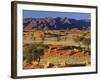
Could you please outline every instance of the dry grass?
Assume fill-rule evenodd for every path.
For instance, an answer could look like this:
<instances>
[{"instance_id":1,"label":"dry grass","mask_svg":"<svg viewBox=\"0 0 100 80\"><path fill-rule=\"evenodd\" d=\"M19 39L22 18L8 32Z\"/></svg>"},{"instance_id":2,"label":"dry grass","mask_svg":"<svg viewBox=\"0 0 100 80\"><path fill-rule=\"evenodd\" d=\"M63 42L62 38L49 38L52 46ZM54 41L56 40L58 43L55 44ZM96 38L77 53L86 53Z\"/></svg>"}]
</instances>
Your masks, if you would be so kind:
<instances>
[{"instance_id":1,"label":"dry grass","mask_svg":"<svg viewBox=\"0 0 100 80\"><path fill-rule=\"evenodd\" d=\"M34 62L33 60L32 64L28 64L23 66L24 69L29 69L44 68L51 68L58 67L56 68L63 67L68 67L83 66L87 66L91 65L91 55L89 55L89 52L86 52L73 49L74 50L58 50L60 51L56 50L45 50L44 54L39 63L38 62ZM24 32L25 35L24 36L23 43L26 44L34 44L41 43L41 41L43 45L49 45L50 48L50 45L58 46L58 48L61 48L63 46L79 46L78 42L75 42L74 37L75 39L75 36L79 35L83 32L84 33L88 33L84 36L90 38L90 32L88 31L82 31L78 30L76 31L70 30L72 31L69 31L67 35L65 35L63 36L68 38L64 40L62 36L61 38L60 36L61 40L57 41L55 37L45 37L43 42L40 37L42 33L43 36L43 32L41 31L31 32L33 31ZM58 33L61 31L59 30L54 30L50 31L47 32L51 33ZM34 37L37 39L33 40L32 37L33 35L31 34L34 34ZM81 46L82 47L88 47L83 44ZM62 32L61 34L63 34Z\"/></svg>"}]
</instances>

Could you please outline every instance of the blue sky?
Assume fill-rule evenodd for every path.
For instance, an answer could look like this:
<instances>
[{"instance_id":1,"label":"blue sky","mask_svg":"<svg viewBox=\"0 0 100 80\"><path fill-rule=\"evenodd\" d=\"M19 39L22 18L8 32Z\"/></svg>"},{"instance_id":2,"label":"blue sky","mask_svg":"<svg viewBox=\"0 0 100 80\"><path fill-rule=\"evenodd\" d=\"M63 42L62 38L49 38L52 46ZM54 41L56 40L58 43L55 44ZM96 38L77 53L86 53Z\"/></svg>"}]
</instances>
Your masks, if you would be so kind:
<instances>
[{"instance_id":1,"label":"blue sky","mask_svg":"<svg viewBox=\"0 0 100 80\"><path fill-rule=\"evenodd\" d=\"M26 18L31 18L29 17L34 18L40 18L51 17L55 18L56 17L66 17L74 19L79 19L77 20L82 19L91 19L91 14L89 13L82 13L68 12L60 12L46 11L41 11L27 10L23 10L23 17Z\"/></svg>"}]
</instances>

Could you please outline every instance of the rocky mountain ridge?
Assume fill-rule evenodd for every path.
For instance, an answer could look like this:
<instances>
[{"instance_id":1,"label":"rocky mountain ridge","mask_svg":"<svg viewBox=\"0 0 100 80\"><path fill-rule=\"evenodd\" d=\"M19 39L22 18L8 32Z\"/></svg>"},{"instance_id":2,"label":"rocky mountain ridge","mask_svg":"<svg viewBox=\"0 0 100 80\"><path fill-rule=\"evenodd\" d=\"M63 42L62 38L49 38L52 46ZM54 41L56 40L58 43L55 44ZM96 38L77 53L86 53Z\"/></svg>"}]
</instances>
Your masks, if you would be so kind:
<instances>
[{"instance_id":1,"label":"rocky mountain ridge","mask_svg":"<svg viewBox=\"0 0 100 80\"><path fill-rule=\"evenodd\" d=\"M23 21L23 27L24 31L27 30L35 30L33 29L42 30L46 29L49 30L62 30L75 28L82 29L90 29L91 24L90 26L90 20L84 20L86 19L82 20L70 19L66 17L60 18L62 17L55 17L57 18L50 17L46 17L44 18L24 18Z\"/></svg>"}]
</instances>

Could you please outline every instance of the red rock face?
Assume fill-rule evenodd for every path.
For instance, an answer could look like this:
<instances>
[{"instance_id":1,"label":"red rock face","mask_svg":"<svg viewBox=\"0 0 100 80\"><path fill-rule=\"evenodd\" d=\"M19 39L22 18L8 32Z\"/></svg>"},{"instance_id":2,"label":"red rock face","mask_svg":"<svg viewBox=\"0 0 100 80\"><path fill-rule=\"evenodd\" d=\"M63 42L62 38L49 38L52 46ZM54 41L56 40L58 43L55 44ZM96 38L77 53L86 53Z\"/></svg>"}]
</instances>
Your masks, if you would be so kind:
<instances>
[{"instance_id":1,"label":"red rock face","mask_svg":"<svg viewBox=\"0 0 100 80\"><path fill-rule=\"evenodd\" d=\"M77 51L73 50L58 50L62 47L61 46L55 47L53 46L51 47L47 50L44 52L44 57L48 57L53 56L51 57L60 56L74 56L76 57L81 56L85 56L90 54L88 52L76 50Z\"/></svg>"}]
</instances>

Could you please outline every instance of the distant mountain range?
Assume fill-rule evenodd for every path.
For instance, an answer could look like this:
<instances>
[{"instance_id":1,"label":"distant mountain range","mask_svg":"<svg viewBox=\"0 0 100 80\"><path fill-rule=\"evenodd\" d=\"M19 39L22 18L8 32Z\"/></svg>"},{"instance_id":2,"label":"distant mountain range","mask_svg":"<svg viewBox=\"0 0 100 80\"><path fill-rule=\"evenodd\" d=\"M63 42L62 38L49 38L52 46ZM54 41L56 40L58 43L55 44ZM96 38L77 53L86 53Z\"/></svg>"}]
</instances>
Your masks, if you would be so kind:
<instances>
[{"instance_id":1,"label":"distant mountain range","mask_svg":"<svg viewBox=\"0 0 100 80\"><path fill-rule=\"evenodd\" d=\"M24 31L27 30L31 30L36 29L41 30L45 29L52 30L62 30L75 28L80 29L90 29L91 23L89 19L88 20L86 19L79 20L73 19L69 19L66 17L63 18L59 17L54 18L52 17L46 17L44 18L24 18L23 21L23 27Z\"/></svg>"}]
</instances>

